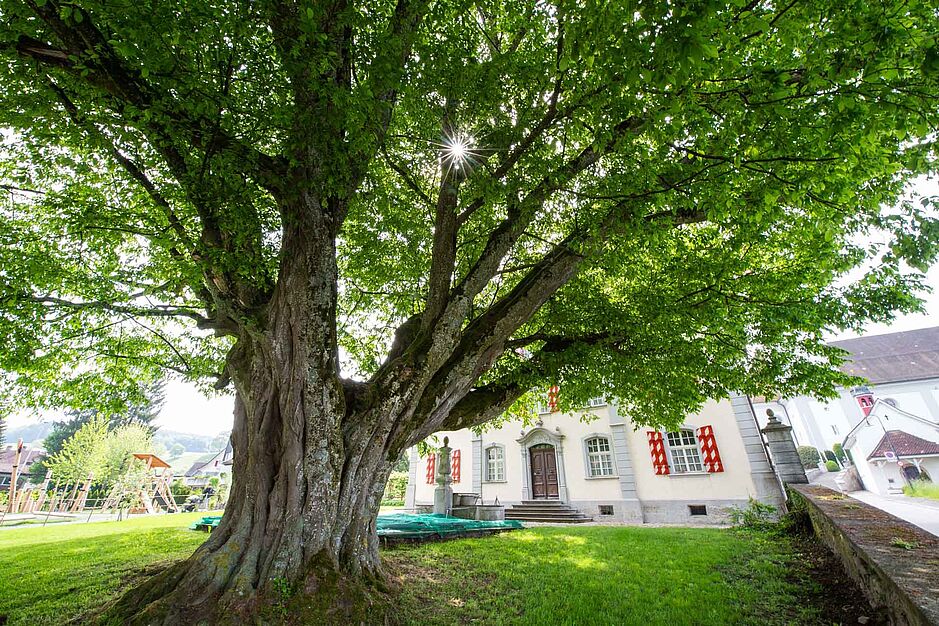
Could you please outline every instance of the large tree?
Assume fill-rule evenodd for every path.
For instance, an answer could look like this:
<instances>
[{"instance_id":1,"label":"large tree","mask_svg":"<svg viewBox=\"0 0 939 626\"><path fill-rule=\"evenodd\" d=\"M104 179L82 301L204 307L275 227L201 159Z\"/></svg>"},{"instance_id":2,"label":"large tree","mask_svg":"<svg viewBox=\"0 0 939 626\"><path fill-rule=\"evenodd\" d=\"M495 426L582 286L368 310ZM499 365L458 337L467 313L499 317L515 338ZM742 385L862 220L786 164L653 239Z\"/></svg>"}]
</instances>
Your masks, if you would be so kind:
<instances>
[{"instance_id":1,"label":"large tree","mask_svg":"<svg viewBox=\"0 0 939 626\"><path fill-rule=\"evenodd\" d=\"M351 607L355 588L382 577L374 521L386 479L400 452L436 431L479 425L524 402L528 390L559 382L563 407L600 394L616 399L637 423L670 423L708 397L740 392L827 393L839 382L837 351L824 347L825 332L915 308L923 271L935 254L936 224L917 199L903 198L912 178L935 170L939 61L936 8L929 1L703 1L698 3L486 0L424 0L117 3L95 0L2 0L0 125L5 126L0 177L9 194L0 214L0 361L10 394L30 404L92 404L111 390L161 369L235 388L234 486L222 524L193 556L127 594L115 610L126 619L172 624L253 614L291 588L317 606Z\"/></svg>"}]
</instances>

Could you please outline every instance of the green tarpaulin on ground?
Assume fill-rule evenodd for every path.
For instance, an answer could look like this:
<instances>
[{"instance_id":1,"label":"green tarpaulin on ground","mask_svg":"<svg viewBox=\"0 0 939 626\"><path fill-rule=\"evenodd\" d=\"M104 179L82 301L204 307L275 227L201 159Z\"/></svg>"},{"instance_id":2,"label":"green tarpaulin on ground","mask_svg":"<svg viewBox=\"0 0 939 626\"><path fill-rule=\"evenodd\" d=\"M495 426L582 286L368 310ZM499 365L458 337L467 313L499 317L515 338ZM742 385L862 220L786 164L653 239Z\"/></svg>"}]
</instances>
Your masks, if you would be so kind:
<instances>
[{"instance_id":1,"label":"green tarpaulin on ground","mask_svg":"<svg viewBox=\"0 0 939 626\"><path fill-rule=\"evenodd\" d=\"M431 514L384 514L377 517L377 535L382 538L414 539L451 536L469 533L504 530L521 529L523 524L515 520L493 521L472 520ZM205 516L198 522L191 525L189 529L210 531L220 524L221 516Z\"/></svg>"},{"instance_id":2,"label":"green tarpaulin on ground","mask_svg":"<svg viewBox=\"0 0 939 626\"><path fill-rule=\"evenodd\" d=\"M387 514L377 516L377 535L382 538L399 538L403 539L420 538L439 536L443 537L485 531L520 529L524 526L516 520L494 521L472 520L433 514Z\"/></svg>"}]
</instances>

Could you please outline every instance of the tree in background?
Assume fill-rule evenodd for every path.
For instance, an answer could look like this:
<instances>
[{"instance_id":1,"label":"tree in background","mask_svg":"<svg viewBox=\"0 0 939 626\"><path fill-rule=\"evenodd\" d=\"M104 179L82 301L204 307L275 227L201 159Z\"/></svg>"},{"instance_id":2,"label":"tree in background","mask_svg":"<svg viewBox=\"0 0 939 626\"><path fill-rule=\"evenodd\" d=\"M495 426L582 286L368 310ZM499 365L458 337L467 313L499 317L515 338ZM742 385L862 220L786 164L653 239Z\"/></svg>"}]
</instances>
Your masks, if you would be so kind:
<instances>
[{"instance_id":1,"label":"tree in background","mask_svg":"<svg viewBox=\"0 0 939 626\"><path fill-rule=\"evenodd\" d=\"M64 441L60 450L49 456L45 463L45 469L51 471L54 480L63 484L74 484L86 480L91 476L96 479L101 479L106 461L106 439L108 435L108 420L102 416L93 416L78 428L75 433Z\"/></svg>"},{"instance_id":2,"label":"tree in background","mask_svg":"<svg viewBox=\"0 0 939 626\"><path fill-rule=\"evenodd\" d=\"M126 402L124 413L112 413L108 418L108 429L114 430L124 425L134 423L142 424L152 433L157 429L152 424L165 403L165 380L161 379L154 382L139 386L140 397L133 395ZM54 422L52 431L43 441L43 446L47 453L48 457L32 464L30 470L30 478L33 483L40 483L46 475L48 459L60 451L67 440L100 413L99 409L66 410L67 420Z\"/></svg>"},{"instance_id":3,"label":"tree in background","mask_svg":"<svg viewBox=\"0 0 939 626\"><path fill-rule=\"evenodd\" d=\"M170 447L169 452L169 458L174 459L178 458L185 453L186 449L183 445L179 443L175 443Z\"/></svg>"},{"instance_id":4,"label":"tree in background","mask_svg":"<svg viewBox=\"0 0 939 626\"><path fill-rule=\"evenodd\" d=\"M101 415L93 417L79 428L72 436L65 441L60 451L50 456L46 465L53 479L63 484L82 482L92 475L96 485L107 488L123 477L131 469L134 462L133 453L159 453L154 447L151 430L146 425L134 422L124 424L112 430L108 419Z\"/></svg>"},{"instance_id":5,"label":"tree in background","mask_svg":"<svg viewBox=\"0 0 939 626\"><path fill-rule=\"evenodd\" d=\"M0 126L7 127L0 163L4 208L0 213L0 362L7 396L28 405L115 406L125 390L167 372L235 389L234 484L224 520L192 557L142 584L114 606L111 621L172 624L252 619L285 585L309 595L297 604L336 608L333 621L359 621L361 591L382 577L374 520L388 475L402 451L440 430L477 426L504 414L529 416L533 389L559 383L562 410L601 395L616 400L636 424L674 425L709 398L737 390L757 395L829 394L851 382L836 369L845 354L824 344L826 332L916 309L924 271L936 255L937 224L919 198L904 199L911 179L935 171L939 62L933 2L851 1L662 3L489 0L476 3L422 0L112 3L95 0L0 0Z\"/></svg>"},{"instance_id":6,"label":"tree in background","mask_svg":"<svg viewBox=\"0 0 939 626\"><path fill-rule=\"evenodd\" d=\"M207 452L217 452L224 449L228 444L231 435L231 431L224 431L215 436L207 447Z\"/></svg>"}]
</instances>

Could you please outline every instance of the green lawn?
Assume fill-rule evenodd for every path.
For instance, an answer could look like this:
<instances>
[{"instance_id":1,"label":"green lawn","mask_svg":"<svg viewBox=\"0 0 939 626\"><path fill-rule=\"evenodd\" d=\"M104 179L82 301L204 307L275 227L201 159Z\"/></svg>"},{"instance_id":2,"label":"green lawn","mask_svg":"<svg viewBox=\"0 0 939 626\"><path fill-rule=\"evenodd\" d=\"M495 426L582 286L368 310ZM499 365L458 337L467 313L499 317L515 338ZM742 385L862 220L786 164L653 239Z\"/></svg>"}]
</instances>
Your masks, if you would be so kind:
<instances>
[{"instance_id":1,"label":"green lawn","mask_svg":"<svg viewBox=\"0 0 939 626\"><path fill-rule=\"evenodd\" d=\"M939 484L923 481L925 480L916 480L910 485L904 485L903 490L904 494L908 496L926 498L939 500Z\"/></svg>"},{"instance_id":2,"label":"green lawn","mask_svg":"<svg viewBox=\"0 0 939 626\"><path fill-rule=\"evenodd\" d=\"M787 539L764 534L705 529L614 527L541 527L486 538L402 546L384 551L384 559L393 577L399 582L396 614L402 624L669 624L821 624L813 599L819 595L806 575L793 576L789 566L799 557ZM186 556L207 536L186 528L203 514L179 514L110 522L0 531L0 623L15 624L59 624L111 598L139 573Z\"/></svg>"}]
</instances>

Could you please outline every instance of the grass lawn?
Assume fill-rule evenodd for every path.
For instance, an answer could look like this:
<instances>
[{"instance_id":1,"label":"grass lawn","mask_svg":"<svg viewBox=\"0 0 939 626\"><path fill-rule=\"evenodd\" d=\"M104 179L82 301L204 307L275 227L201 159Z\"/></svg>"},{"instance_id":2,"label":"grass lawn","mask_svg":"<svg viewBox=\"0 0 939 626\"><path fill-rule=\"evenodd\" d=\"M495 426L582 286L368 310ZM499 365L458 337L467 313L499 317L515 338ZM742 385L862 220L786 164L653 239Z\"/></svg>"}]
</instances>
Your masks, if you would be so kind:
<instances>
[{"instance_id":1,"label":"grass lawn","mask_svg":"<svg viewBox=\"0 0 939 626\"><path fill-rule=\"evenodd\" d=\"M801 557L789 539L762 533L745 533L708 529L613 527L540 527L485 538L401 546L384 550L384 560L397 584L396 614L402 624L670 624L823 624L818 601L821 588L793 566ZM0 623L15 624L59 624L112 598L139 573L187 556L207 535L187 530L187 526L203 514L179 514L110 522L0 531Z\"/></svg>"},{"instance_id":2,"label":"grass lawn","mask_svg":"<svg viewBox=\"0 0 939 626\"><path fill-rule=\"evenodd\" d=\"M904 494L908 496L926 498L937 500L939 500L939 484L923 481L925 480L917 480L912 482L912 485L904 485L903 490Z\"/></svg>"}]
</instances>

